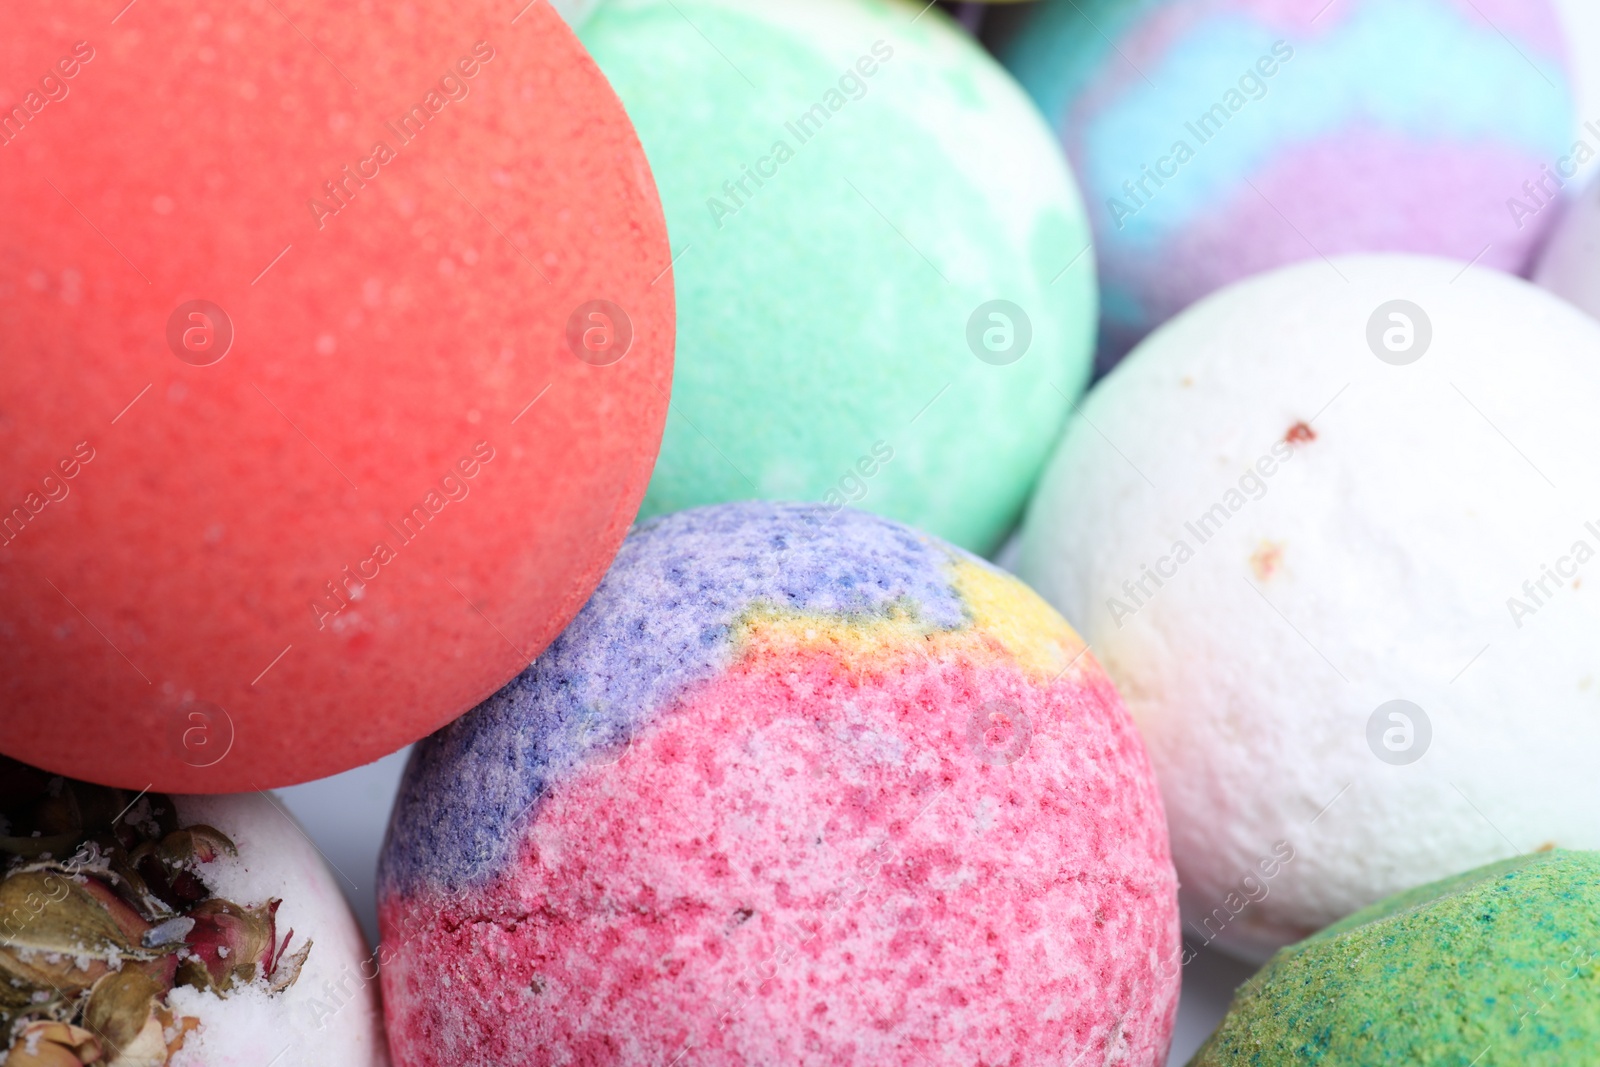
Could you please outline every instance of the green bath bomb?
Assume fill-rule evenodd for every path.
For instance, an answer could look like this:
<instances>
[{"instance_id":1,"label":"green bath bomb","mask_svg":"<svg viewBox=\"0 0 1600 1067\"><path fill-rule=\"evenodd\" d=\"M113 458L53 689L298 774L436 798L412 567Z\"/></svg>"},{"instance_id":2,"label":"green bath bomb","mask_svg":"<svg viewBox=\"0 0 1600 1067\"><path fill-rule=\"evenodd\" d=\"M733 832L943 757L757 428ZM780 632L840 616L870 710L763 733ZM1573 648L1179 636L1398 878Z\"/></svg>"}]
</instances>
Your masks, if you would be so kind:
<instances>
[{"instance_id":1,"label":"green bath bomb","mask_svg":"<svg viewBox=\"0 0 1600 1067\"><path fill-rule=\"evenodd\" d=\"M678 311L678 354L667 430L641 516L746 498L808 500L862 508L913 524L977 552L991 551L1014 523L1089 372L1097 305L1089 225L1065 159L1035 107L1005 72L941 12L916 3L876 0L607 0L582 26L579 34L621 98L640 136L664 202L673 254Z\"/></svg>"},{"instance_id":2,"label":"green bath bomb","mask_svg":"<svg viewBox=\"0 0 1600 1067\"><path fill-rule=\"evenodd\" d=\"M1600 1042L1600 853L1556 850L1499 862L1388 898L1276 954L1264 969L1241 988L1223 1024L1191 1061L1190 1067L1278 1067L1290 1064L1317 1064L1323 1067L1406 1064L1451 1067L1592 1067Z\"/></svg>"}]
</instances>

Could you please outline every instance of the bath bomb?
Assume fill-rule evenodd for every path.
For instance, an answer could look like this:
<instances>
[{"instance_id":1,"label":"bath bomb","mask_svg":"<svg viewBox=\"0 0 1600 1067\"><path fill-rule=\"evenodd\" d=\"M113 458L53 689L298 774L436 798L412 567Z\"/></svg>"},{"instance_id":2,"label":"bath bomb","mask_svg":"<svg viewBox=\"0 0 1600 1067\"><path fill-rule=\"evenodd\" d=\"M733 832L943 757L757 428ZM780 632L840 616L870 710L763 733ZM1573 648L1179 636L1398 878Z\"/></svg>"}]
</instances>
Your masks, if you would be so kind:
<instances>
[{"instance_id":1,"label":"bath bomb","mask_svg":"<svg viewBox=\"0 0 1600 1067\"><path fill-rule=\"evenodd\" d=\"M1545 209L1560 190L1538 185L1570 148L1574 114L1560 24L1549 0L1352 0L1326 6L1286 0L1045 0L1025 8L998 45L999 53L1058 129L1090 205L1103 288L1099 364L1108 367L1149 331L1195 300L1233 280L1323 254L1395 251L1447 255L1520 273L1556 212Z\"/></svg>"},{"instance_id":2,"label":"bath bomb","mask_svg":"<svg viewBox=\"0 0 1600 1067\"><path fill-rule=\"evenodd\" d=\"M830 518L813 506L754 502L697 509L647 522L631 535L591 603L530 669L480 707L418 746L405 775L380 864L383 995L392 1053L406 1067L484 1062L880 1065L1107 1062L1162 1064L1176 1007L1179 946L1175 889L1158 792L1137 734L1102 670L1063 620L1016 579L927 534L851 509Z\"/></svg>"},{"instance_id":3,"label":"bath bomb","mask_svg":"<svg viewBox=\"0 0 1600 1067\"><path fill-rule=\"evenodd\" d=\"M1083 207L1058 146L1030 101L997 64L944 14L908 0L608 0L582 28L582 38L626 105L660 184L675 258L679 349L671 412L642 515L748 498L811 500L859 507L913 524L981 554L992 549L1015 523L1068 410L1087 378L1095 317L1094 257Z\"/></svg>"},{"instance_id":4,"label":"bath bomb","mask_svg":"<svg viewBox=\"0 0 1600 1067\"><path fill-rule=\"evenodd\" d=\"M179 796L108 789L50 776L0 758L7 779L0 789L4 826L0 831L0 894L7 919L0 927L0 973L18 997L0 999L0 1047L18 1067L80 1061L48 1058L52 1046L78 1049L83 1061L188 1067L238 1067L275 1062L311 1065L381 1067L389 1063L377 999L376 967L335 878L298 825L272 795Z\"/></svg>"},{"instance_id":5,"label":"bath bomb","mask_svg":"<svg viewBox=\"0 0 1600 1067\"><path fill-rule=\"evenodd\" d=\"M1600 318L1600 181L1596 181L1566 208L1544 251L1534 277L1537 284L1570 302L1593 317Z\"/></svg>"},{"instance_id":6,"label":"bath bomb","mask_svg":"<svg viewBox=\"0 0 1600 1067\"><path fill-rule=\"evenodd\" d=\"M1393 893L1539 846L1600 848L1600 784L1589 757L1600 748L1595 647L1600 641L1600 502L1600 427L1591 416L1600 395L1600 326L1551 295L1503 273L1443 259L1387 254L1308 262L1239 283L1203 300L1151 336L1093 391L1061 442L1024 525L1018 571L1079 629L1114 678L1149 746L1166 803L1186 914L1194 936L1255 959Z\"/></svg>"},{"instance_id":7,"label":"bath bomb","mask_svg":"<svg viewBox=\"0 0 1600 1067\"><path fill-rule=\"evenodd\" d=\"M72 0L19 14L0 42L0 201L9 206L0 262L0 698L6 717L0 750L37 765L120 786L183 792L242 791L311 779L367 763L448 722L513 678L574 615L602 576L642 498L666 413L674 325L665 223L645 159L621 106L572 33L545 3L518 12L493 3L235 5L223 11L189 0L144 0L119 12Z\"/></svg>"},{"instance_id":8,"label":"bath bomb","mask_svg":"<svg viewBox=\"0 0 1600 1067\"><path fill-rule=\"evenodd\" d=\"M1600 853L1553 851L1506 860L1389 898L1280 953L1240 990L1222 1026L1191 1061L1191 1067L1243 1067L1247 1065L1336 1064L1346 1067L1400 1063L1514 1065L1521 1067L1588 1067L1600 1042Z\"/></svg>"}]
</instances>

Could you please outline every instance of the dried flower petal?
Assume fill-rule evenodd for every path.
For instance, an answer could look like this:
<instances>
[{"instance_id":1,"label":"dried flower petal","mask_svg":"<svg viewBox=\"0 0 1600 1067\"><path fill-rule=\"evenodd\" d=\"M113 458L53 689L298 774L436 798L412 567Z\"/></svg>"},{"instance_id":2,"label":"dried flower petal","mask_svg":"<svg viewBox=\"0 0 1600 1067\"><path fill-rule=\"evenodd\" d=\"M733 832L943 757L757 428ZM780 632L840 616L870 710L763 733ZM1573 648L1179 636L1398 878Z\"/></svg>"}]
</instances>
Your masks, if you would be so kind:
<instances>
[{"instance_id":1,"label":"dried flower petal","mask_svg":"<svg viewBox=\"0 0 1600 1067\"><path fill-rule=\"evenodd\" d=\"M245 908L225 900L214 898L197 904L188 915L197 923L185 942L193 955L179 967L179 980L202 989L229 990L236 982L247 983L268 973L275 944L275 913L281 901L273 899L257 907ZM203 980L196 970L204 972ZM198 961L200 968L191 967Z\"/></svg>"},{"instance_id":2,"label":"dried flower petal","mask_svg":"<svg viewBox=\"0 0 1600 1067\"><path fill-rule=\"evenodd\" d=\"M0 1065L10 1067L163 1067L201 1020L174 1014L166 999L176 980L223 995L238 985L259 981L275 994L296 982L312 945L289 952L293 930L276 944L275 914L279 900L248 908L214 897L198 875L202 865L238 851L227 835L208 825L180 826L174 801L160 793L133 797L128 792L48 775L0 756L0 1042L16 1037L8 1052L0 1044Z\"/></svg>"},{"instance_id":3,"label":"dried flower petal","mask_svg":"<svg viewBox=\"0 0 1600 1067\"><path fill-rule=\"evenodd\" d=\"M183 1048L187 1035L200 1026L200 1020L192 1016L178 1016L165 1006L158 1005L155 1014L161 1025L169 1057Z\"/></svg>"},{"instance_id":4,"label":"dried flower petal","mask_svg":"<svg viewBox=\"0 0 1600 1067\"><path fill-rule=\"evenodd\" d=\"M120 896L139 912L142 918L153 923L158 923L171 916L173 909L152 892L142 876L127 861L120 849L109 857L107 881L115 885Z\"/></svg>"},{"instance_id":5,"label":"dried flower petal","mask_svg":"<svg viewBox=\"0 0 1600 1067\"><path fill-rule=\"evenodd\" d=\"M32 951L104 954L110 951L132 951L134 947L123 930L107 911L106 907L81 884L63 874L49 871L20 871L0 882L0 914L7 918L0 930L0 946Z\"/></svg>"},{"instance_id":6,"label":"dried flower petal","mask_svg":"<svg viewBox=\"0 0 1600 1067\"><path fill-rule=\"evenodd\" d=\"M97 979L112 969L106 961L100 959L68 957L57 954L24 954L0 950L0 983L6 983L27 991L32 1005L41 1010L47 1009L60 1000L71 1000L84 991Z\"/></svg>"},{"instance_id":7,"label":"dried flower petal","mask_svg":"<svg viewBox=\"0 0 1600 1067\"><path fill-rule=\"evenodd\" d=\"M220 855L237 856L237 848L231 839L221 832L205 824L194 824L183 829L175 831L163 838L159 850L162 859L170 865L190 867L194 864L210 862Z\"/></svg>"},{"instance_id":8,"label":"dried flower petal","mask_svg":"<svg viewBox=\"0 0 1600 1067\"><path fill-rule=\"evenodd\" d=\"M168 1062L169 1052L161 1023L152 1015L133 1041L122 1047L120 1052L113 1056L107 1067L162 1067Z\"/></svg>"},{"instance_id":9,"label":"dried flower petal","mask_svg":"<svg viewBox=\"0 0 1600 1067\"><path fill-rule=\"evenodd\" d=\"M79 884L83 892L96 899L131 944L138 945L150 927L149 923L110 886L91 876Z\"/></svg>"},{"instance_id":10,"label":"dried flower petal","mask_svg":"<svg viewBox=\"0 0 1600 1067\"><path fill-rule=\"evenodd\" d=\"M5 1063L5 1067L80 1067L84 1064L97 1063L102 1057L102 1050L99 1042L90 1031L58 1021L41 1021L29 1024L17 1035L10 1048Z\"/></svg>"},{"instance_id":11,"label":"dried flower petal","mask_svg":"<svg viewBox=\"0 0 1600 1067\"><path fill-rule=\"evenodd\" d=\"M126 1054L139 1038L147 1023L153 1021L152 1011L156 998L165 992L154 980L136 970L131 968L106 975L94 984L83 1012L83 1026L98 1036L115 1061ZM158 1040L163 1055L159 1065L165 1058L165 1041Z\"/></svg>"},{"instance_id":12,"label":"dried flower petal","mask_svg":"<svg viewBox=\"0 0 1600 1067\"><path fill-rule=\"evenodd\" d=\"M136 867L141 866L148 857L154 857L170 872L185 870L193 871L199 864L208 862L223 854L237 856L237 849L231 839L212 827L202 824L173 831L157 841L147 841L134 848L129 854L129 862Z\"/></svg>"},{"instance_id":13,"label":"dried flower petal","mask_svg":"<svg viewBox=\"0 0 1600 1067\"><path fill-rule=\"evenodd\" d=\"M5 1036L10 1034L17 1020L34 1011L37 1007L33 1000L31 987L14 985L5 972L0 970L0 1041L5 1040Z\"/></svg>"},{"instance_id":14,"label":"dried flower petal","mask_svg":"<svg viewBox=\"0 0 1600 1067\"><path fill-rule=\"evenodd\" d=\"M269 992L279 993L291 987L299 977L313 944L312 940L308 940L301 948L292 954L281 955L274 962L269 975ZM288 942L287 936L285 942L285 950Z\"/></svg>"},{"instance_id":15,"label":"dried flower petal","mask_svg":"<svg viewBox=\"0 0 1600 1067\"><path fill-rule=\"evenodd\" d=\"M25 1014L54 1013L62 1000L72 1000L106 974L130 963L144 967L174 949L146 949L140 939L148 924L100 882L90 878L80 882L53 870L21 870L0 881L0 961L0 981L34 996L34 1008Z\"/></svg>"},{"instance_id":16,"label":"dried flower petal","mask_svg":"<svg viewBox=\"0 0 1600 1067\"><path fill-rule=\"evenodd\" d=\"M151 895L157 899L165 909L180 911L205 898L207 893L203 884L194 874L186 870L173 871L161 863L153 853L147 853L139 860L136 869Z\"/></svg>"}]
</instances>

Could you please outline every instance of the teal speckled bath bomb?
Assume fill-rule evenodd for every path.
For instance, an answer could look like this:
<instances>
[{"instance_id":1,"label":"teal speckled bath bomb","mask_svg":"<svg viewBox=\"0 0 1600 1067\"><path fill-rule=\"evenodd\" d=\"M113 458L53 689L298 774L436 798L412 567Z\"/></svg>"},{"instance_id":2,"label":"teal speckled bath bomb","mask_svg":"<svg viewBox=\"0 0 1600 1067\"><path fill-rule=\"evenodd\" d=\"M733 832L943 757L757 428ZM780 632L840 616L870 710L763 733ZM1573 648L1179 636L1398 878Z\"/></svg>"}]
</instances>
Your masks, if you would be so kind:
<instances>
[{"instance_id":1,"label":"teal speckled bath bomb","mask_svg":"<svg viewBox=\"0 0 1600 1067\"><path fill-rule=\"evenodd\" d=\"M1065 160L1035 107L1004 71L943 14L920 3L843 0L608 0L582 25L581 37L621 98L639 133L663 199L676 266L678 355L668 427L642 515L752 497L848 504L906 521L980 553L994 548L1015 520L1089 370L1097 304L1088 222Z\"/></svg>"},{"instance_id":2,"label":"teal speckled bath bomb","mask_svg":"<svg viewBox=\"0 0 1600 1067\"><path fill-rule=\"evenodd\" d=\"M1191 1067L1280 1067L1296 1063L1331 1067L1401 1064L1459 1067L1593 1067L1600 1055L1600 853L1556 850L1504 861L1391 897L1285 949L1240 990L1223 1024L1191 1062Z\"/></svg>"}]
</instances>

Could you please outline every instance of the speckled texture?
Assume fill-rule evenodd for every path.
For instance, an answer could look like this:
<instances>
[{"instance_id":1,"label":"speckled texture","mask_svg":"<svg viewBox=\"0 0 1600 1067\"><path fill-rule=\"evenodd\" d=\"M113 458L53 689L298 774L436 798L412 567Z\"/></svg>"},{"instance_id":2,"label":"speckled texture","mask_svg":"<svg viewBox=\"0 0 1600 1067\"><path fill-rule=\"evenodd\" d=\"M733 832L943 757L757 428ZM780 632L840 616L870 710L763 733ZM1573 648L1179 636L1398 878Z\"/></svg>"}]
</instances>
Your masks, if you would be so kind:
<instances>
[{"instance_id":1,"label":"speckled texture","mask_svg":"<svg viewBox=\"0 0 1600 1067\"><path fill-rule=\"evenodd\" d=\"M13 11L0 40L0 206L0 709L0 750L39 767L133 789L227 793L307 781L370 762L451 721L515 676L583 606L637 514L667 414L675 315L665 223L645 158L621 105L567 26L543 2L510 12L501 0L125 2L65 1ZM634 330L628 354L606 367L581 360L567 344L568 317L599 296L624 307ZM212 301L233 325L234 344L215 363L194 366L168 347L192 299ZM39 110L18 130L14 103Z\"/></svg>"},{"instance_id":2,"label":"speckled texture","mask_svg":"<svg viewBox=\"0 0 1600 1067\"><path fill-rule=\"evenodd\" d=\"M905 0L610 0L583 26L582 37L629 110L659 183L676 261L679 354L668 423L643 515L743 498L835 500L905 521L980 553L988 553L1015 522L1070 406L1087 380L1097 307L1089 229L1077 188L1046 125L1010 77L941 11ZM967 346L968 320L980 305L1000 298L1021 307L1032 324L1032 345L1010 366L981 362Z\"/></svg>"},{"instance_id":3,"label":"speckled texture","mask_svg":"<svg viewBox=\"0 0 1600 1067\"><path fill-rule=\"evenodd\" d=\"M1410 1064L1446 1067L1591 1067L1600 1046L1600 853L1552 851L1500 862L1390 898L1279 954L1240 990L1225 1022L1191 1061L1191 1067L1282 1067L1299 1064L1344 1067Z\"/></svg>"},{"instance_id":4,"label":"speckled texture","mask_svg":"<svg viewBox=\"0 0 1600 1067\"><path fill-rule=\"evenodd\" d=\"M630 537L597 594L569 629L510 687L415 750L380 866L384 993L393 1052L408 1067L506 1060L540 1064L776 1064L888 1065L1112 1061L1153 1067L1163 1061L1176 1004L1178 935L1173 879L1159 799L1139 739L1099 665L1060 618L1015 579L932 537L863 513L751 502L685 512L649 522Z\"/></svg>"},{"instance_id":5,"label":"speckled texture","mask_svg":"<svg viewBox=\"0 0 1600 1067\"><path fill-rule=\"evenodd\" d=\"M1148 339L1090 394L1041 483L1023 530L1018 569L1092 644L1141 727L1162 785L1191 933L1258 959L1392 893L1545 844L1600 849L1596 646L1600 648L1600 426L1593 414L1600 387L1600 325L1527 282L1453 261L1390 255L1317 260L1242 282L1198 303ZM1394 299L1413 301L1431 321L1431 347L1407 367L1380 362L1365 336L1375 312ZM1397 698L1416 703L1431 722L1431 739L1407 765L1384 763L1367 739L1379 706ZM1246 908L1227 901L1282 840L1296 853Z\"/></svg>"},{"instance_id":6,"label":"speckled texture","mask_svg":"<svg viewBox=\"0 0 1600 1067\"><path fill-rule=\"evenodd\" d=\"M1152 329L1198 298L1235 279L1318 255L1391 251L1439 254L1522 272L1556 212L1522 189L1570 149L1574 109L1560 27L1549 0L1351 0L1309 6L1301 0L1045 0L1024 10L999 46L1000 54L1058 129L1084 189L1100 258L1103 310L1099 363L1107 367Z\"/></svg>"}]
</instances>

